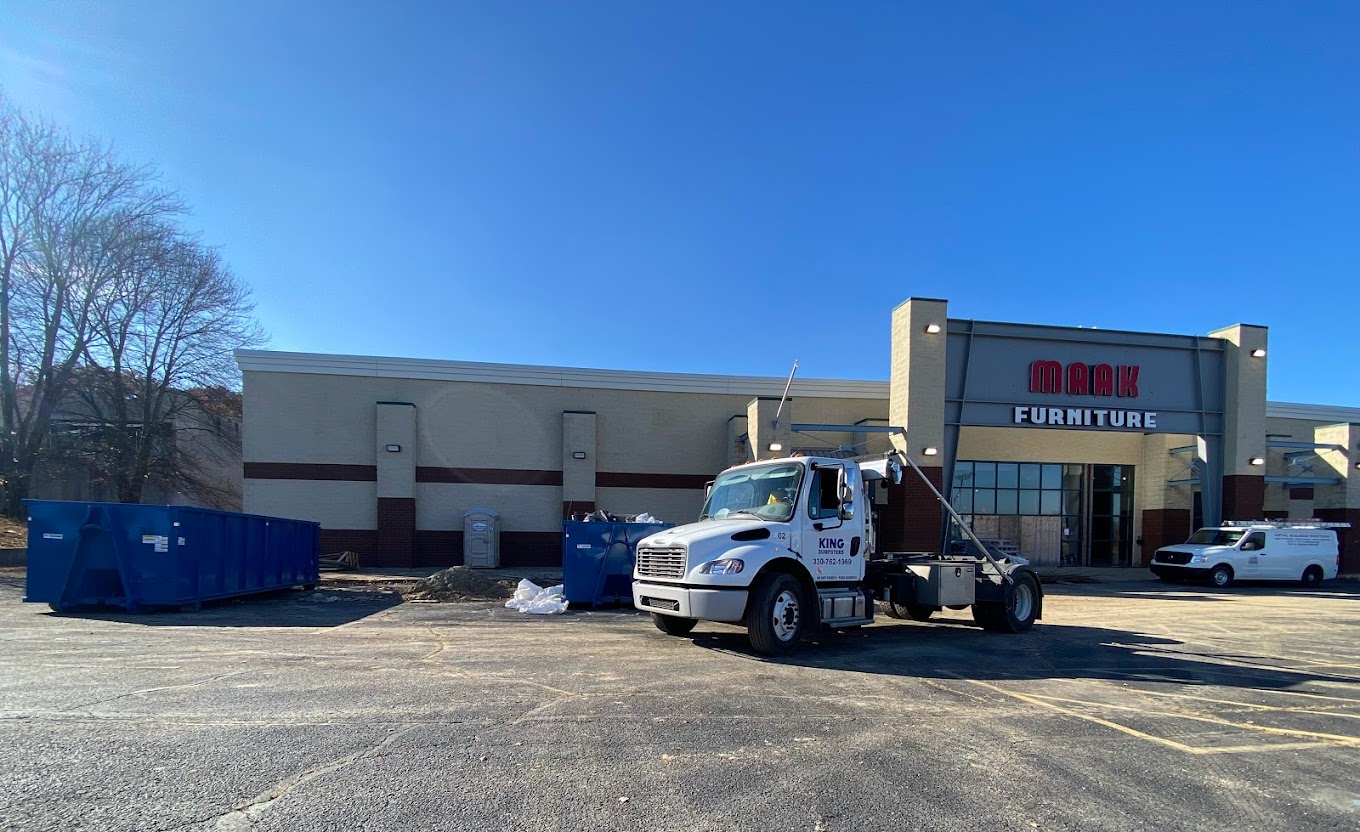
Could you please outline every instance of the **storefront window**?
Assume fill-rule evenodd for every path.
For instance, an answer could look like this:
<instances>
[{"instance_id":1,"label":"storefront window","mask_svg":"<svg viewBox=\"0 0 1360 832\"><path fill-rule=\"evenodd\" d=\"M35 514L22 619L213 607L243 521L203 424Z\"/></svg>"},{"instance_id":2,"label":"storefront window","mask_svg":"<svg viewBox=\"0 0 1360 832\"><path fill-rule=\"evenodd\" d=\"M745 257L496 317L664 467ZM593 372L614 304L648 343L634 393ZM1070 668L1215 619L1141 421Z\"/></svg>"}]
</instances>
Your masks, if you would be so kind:
<instances>
[{"instance_id":1,"label":"storefront window","mask_svg":"<svg viewBox=\"0 0 1360 832\"><path fill-rule=\"evenodd\" d=\"M1024 549L1022 553L1042 564L1127 563L1130 550L1133 468L1129 466L1087 466L1076 464L964 461L957 462L950 497L954 508L978 537L1007 539ZM964 533L955 527L953 537L961 542ZM1086 534L1092 535L1089 555ZM1088 506L1088 491L1093 504Z\"/></svg>"}]
</instances>

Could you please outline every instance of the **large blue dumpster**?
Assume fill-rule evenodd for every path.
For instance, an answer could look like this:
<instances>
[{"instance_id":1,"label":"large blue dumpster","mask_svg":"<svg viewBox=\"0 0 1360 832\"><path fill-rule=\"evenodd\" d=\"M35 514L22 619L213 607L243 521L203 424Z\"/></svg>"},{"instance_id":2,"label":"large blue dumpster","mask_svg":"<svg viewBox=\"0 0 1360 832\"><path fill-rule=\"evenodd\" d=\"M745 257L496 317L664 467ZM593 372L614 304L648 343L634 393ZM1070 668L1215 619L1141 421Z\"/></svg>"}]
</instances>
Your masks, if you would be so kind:
<instances>
[{"instance_id":1,"label":"large blue dumpster","mask_svg":"<svg viewBox=\"0 0 1360 832\"><path fill-rule=\"evenodd\" d=\"M563 583L565 596L570 603L598 605L613 603L632 603L631 585L637 544L642 538L674 525L656 523L592 522L563 521Z\"/></svg>"},{"instance_id":2,"label":"large blue dumpster","mask_svg":"<svg viewBox=\"0 0 1360 832\"><path fill-rule=\"evenodd\" d=\"M296 586L313 587L319 578L319 523L189 507L26 500L29 523L26 601L49 604L57 612L83 606L116 605L133 612L151 606L196 606L204 601Z\"/></svg>"}]
</instances>

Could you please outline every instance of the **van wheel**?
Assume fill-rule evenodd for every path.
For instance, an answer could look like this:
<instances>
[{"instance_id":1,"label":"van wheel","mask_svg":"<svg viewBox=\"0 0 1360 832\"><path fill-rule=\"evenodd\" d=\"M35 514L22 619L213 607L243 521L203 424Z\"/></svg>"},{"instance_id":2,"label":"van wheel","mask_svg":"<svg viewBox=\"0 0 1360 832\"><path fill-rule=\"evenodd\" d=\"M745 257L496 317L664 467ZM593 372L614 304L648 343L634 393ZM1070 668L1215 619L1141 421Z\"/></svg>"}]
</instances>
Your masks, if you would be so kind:
<instances>
[{"instance_id":1,"label":"van wheel","mask_svg":"<svg viewBox=\"0 0 1360 832\"><path fill-rule=\"evenodd\" d=\"M1223 588L1227 587L1232 583L1234 576L1232 569L1226 565L1217 565L1211 572L1209 576L1210 583L1217 588Z\"/></svg>"},{"instance_id":2,"label":"van wheel","mask_svg":"<svg viewBox=\"0 0 1360 832\"><path fill-rule=\"evenodd\" d=\"M696 619L651 613L652 620L657 629L669 635L676 636L684 636L694 629L697 623Z\"/></svg>"},{"instance_id":3,"label":"van wheel","mask_svg":"<svg viewBox=\"0 0 1360 832\"><path fill-rule=\"evenodd\" d=\"M1321 568L1315 565L1312 565L1305 569L1301 577L1300 583L1304 586L1310 588L1319 586L1322 582L1324 578L1324 574Z\"/></svg>"},{"instance_id":4,"label":"van wheel","mask_svg":"<svg viewBox=\"0 0 1360 832\"><path fill-rule=\"evenodd\" d=\"M808 611L804 605L802 587L794 577L785 573L775 573L762 579L752 597L747 616L749 641L756 652L769 656L781 655L790 651L796 647L805 630Z\"/></svg>"}]
</instances>

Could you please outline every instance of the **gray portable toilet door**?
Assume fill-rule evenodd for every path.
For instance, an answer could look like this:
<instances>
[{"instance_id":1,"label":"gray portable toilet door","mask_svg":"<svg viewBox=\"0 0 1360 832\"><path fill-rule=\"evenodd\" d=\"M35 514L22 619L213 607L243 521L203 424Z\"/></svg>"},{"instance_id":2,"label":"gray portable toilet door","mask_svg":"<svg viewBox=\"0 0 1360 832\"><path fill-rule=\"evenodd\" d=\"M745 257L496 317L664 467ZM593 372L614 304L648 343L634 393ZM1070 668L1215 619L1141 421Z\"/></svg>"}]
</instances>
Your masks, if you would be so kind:
<instances>
[{"instance_id":1,"label":"gray portable toilet door","mask_svg":"<svg viewBox=\"0 0 1360 832\"><path fill-rule=\"evenodd\" d=\"M464 564L471 568L497 568L499 564L498 515L493 509L472 509L464 513Z\"/></svg>"}]
</instances>

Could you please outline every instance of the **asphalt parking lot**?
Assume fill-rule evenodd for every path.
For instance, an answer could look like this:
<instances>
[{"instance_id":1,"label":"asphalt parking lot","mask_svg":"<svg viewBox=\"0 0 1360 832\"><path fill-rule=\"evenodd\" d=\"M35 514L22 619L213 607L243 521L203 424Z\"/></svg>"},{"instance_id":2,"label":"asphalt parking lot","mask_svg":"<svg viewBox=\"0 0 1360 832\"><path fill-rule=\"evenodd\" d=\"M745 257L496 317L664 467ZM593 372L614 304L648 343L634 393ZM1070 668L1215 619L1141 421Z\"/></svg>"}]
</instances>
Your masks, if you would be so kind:
<instances>
[{"instance_id":1,"label":"asphalt parking lot","mask_svg":"<svg viewBox=\"0 0 1360 832\"><path fill-rule=\"evenodd\" d=\"M184 830L621 829L993 830L1355 829L1360 822L1360 586L1234 588L1224 591L1139 582L1050 587L1044 622L1019 637L983 633L961 612L933 624L885 620L866 629L821 637L790 660L768 661L750 655L738 628L703 624L688 638L667 638L631 611L575 611L549 618L526 617L492 604L395 604L391 595L353 589L285 594L188 613L60 616L21 602L22 578L0 575L0 748L0 827L12 829Z\"/></svg>"}]
</instances>

